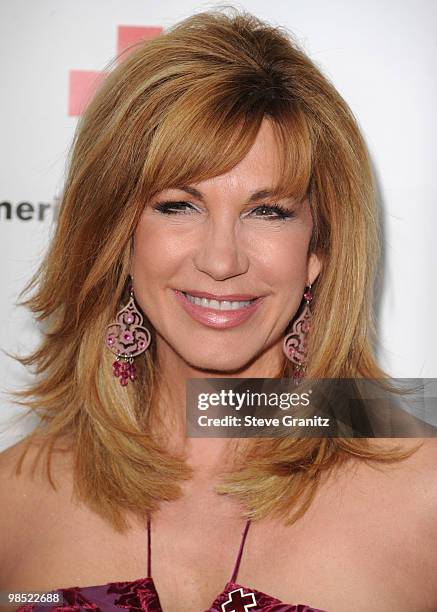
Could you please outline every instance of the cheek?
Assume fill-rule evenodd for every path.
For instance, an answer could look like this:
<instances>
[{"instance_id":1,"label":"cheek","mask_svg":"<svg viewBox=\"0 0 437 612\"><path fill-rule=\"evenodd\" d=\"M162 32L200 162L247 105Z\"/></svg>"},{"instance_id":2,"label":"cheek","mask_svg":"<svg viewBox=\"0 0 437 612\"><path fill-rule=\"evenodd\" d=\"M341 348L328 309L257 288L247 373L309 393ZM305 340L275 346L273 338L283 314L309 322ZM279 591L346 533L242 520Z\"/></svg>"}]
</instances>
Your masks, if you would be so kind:
<instances>
[{"instance_id":1,"label":"cheek","mask_svg":"<svg viewBox=\"0 0 437 612\"><path fill-rule=\"evenodd\" d=\"M290 285L293 281L298 283L307 276L307 257L310 238L310 233L305 226L291 228L288 232L275 236L273 240L270 236L264 240L258 241L257 249L258 255L258 260L265 271L267 271L273 283L281 284L285 287Z\"/></svg>"},{"instance_id":2,"label":"cheek","mask_svg":"<svg viewBox=\"0 0 437 612\"><path fill-rule=\"evenodd\" d=\"M153 281L154 278L165 280L166 275L171 274L175 269L179 262L183 261L185 248L181 240L171 232L164 231L149 219L145 220L139 223L134 235L134 243L132 263L132 273L137 279L141 278L145 283Z\"/></svg>"}]
</instances>

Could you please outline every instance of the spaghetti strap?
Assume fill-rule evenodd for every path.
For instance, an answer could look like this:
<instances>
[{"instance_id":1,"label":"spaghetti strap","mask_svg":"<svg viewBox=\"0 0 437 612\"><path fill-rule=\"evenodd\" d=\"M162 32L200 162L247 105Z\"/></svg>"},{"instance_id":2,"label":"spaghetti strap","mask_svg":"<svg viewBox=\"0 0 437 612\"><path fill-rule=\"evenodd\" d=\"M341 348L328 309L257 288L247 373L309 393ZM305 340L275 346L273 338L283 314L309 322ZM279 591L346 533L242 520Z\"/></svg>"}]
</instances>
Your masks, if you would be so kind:
<instances>
[{"instance_id":1,"label":"spaghetti strap","mask_svg":"<svg viewBox=\"0 0 437 612\"><path fill-rule=\"evenodd\" d=\"M242 556L244 545L251 521L251 519L248 519L244 530L240 545L240 548L238 554L233 572L231 577L230 582L235 583L236 581Z\"/></svg>"},{"instance_id":2,"label":"spaghetti strap","mask_svg":"<svg viewBox=\"0 0 437 612\"><path fill-rule=\"evenodd\" d=\"M147 517L147 577L151 579L151 523L150 514L148 514Z\"/></svg>"},{"instance_id":3,"label":"spaghetti strap","mask_svg":"<svg viewBox=\"0 0 437 612\"><path fill-rule=\"evenodd\" d=\"M250 518L246 523L242 537L239 550L233 572L231 577L230 582L235 582L237 578L243 551L247 535L251 522ZM151 522L150 513L147 516L147 577L150 578L152 577L151 570Z\"/></svg>"}]
</instances>

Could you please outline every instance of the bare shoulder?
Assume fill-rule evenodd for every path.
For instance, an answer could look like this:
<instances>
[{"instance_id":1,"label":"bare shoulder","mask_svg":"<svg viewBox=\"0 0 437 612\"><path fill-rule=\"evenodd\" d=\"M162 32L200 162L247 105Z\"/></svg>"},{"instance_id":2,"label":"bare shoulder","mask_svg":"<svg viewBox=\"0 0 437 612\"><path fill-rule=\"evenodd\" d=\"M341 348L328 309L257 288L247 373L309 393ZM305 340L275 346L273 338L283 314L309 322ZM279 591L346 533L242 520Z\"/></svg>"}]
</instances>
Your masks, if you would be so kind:
<instances>
[{"instance_id":1,"label":"bare shoulder","mask_svg":"<svg viewBox=\"0 0 437 612\"><path fill-rule=\"evenodd\" d=\"M31 480L35 480L40 485L45 473L45 460L48 454L48 444L45 438L40 435L33 435L29 435L4 450L0 454L0 479L3 485L8 485L15 490L24 484L28 485ZM66 439L60 439L53 445L52 462L54 473L60 473L71 463L71 453Z\"/></svg>"},{"instance_id":2,"label":"bare shoulder","mask_svg":"<svg viewBox=\"0 0 437 612\"><path fill-rule=\"evenodd\" d=\"M0 480L1 492L0 501L2 510L9 508L17 499L29 483L30 478L29 461L33 464L37 456L38 447L31 440L29 435L27 437L7 448L0 453Z\"/></svg>"},{"instance_id":3,"label":"bare shoulder","mask_svg":"<svg viewBox=\"0 0 437 612\"><path fill-rule=\"evenodd\" d=\"M2 565L16 547L24 533L23 525L31 525L33 517L37 516L38 511L45 506L48 499L54 492L48 480L46 466L47 446L40 437L30 435L0 452L0 575ZM60 443L53 448L51 478L56 482L65 482L71 473L71 454L65 451L60 452L62 448L67 448Z\"/></svg>"},{"instance_id":4,"label":"bare shoulder","mask_svg":"<svg viewBox=\"0 0 437 612\"><path fill-rule=\"evenodd\" d=\"M404 459L387 464L382 470L396 482L397 486L405 489L405 492L409 491L409 497L413 494L433 500L437 511L437 438L430 437L428 438L389 438L379 439L375 442L383 451L394 450L411 451L410 455Z\"/></svg>"},{"instance_id":5,"label":"bare shoulder","mask_svg":"<svg viewBox=\"0 0 437 612\"><path fill-rule=\"evenodd\" d=\"M28 500L32 498L32 493L28 476L23 473L19 476L19 460L29 443L26 438L4 450L0 454L0 514L1 518L0 525L0 575L5 575L9 564L13 556L12 552L17 541L17 536L20 524L25 524L27 514ZM28 453L33 454L34 449L29 449Z\"/></svg>"},{"instance_id":6,"label":"bare shoulder","mask_svg":"<svg viewBox=\"0 0 437 612\"><path fill-rule=\"evenodd\" d=\"M410 440L409 445L419 441L421 445L419 449L405 461L405 483L406 491L414 483L414 491L425 512L429 513L430 525L434 527L434 533L437 537L437 438L427 438L416 440ZM437 541L437 538L433 541Z\"/></svg>"},{"instance_id":7,"label":"bare shoulder","mask_svg":"<svg viewBox=\"0 0 437 612\"><path fill-rule=\"evenodd\" d=\"M432 537L437 542L437 438L429 437L425 438L395 438L373 439L373 446L384 451L412 451L405 459L389 461L364 462L360 459L352 460L350 469L345 471L341 478L334 482L333 493L338 496L342 491L351 492L356 503L364 504L366 499L372 500L373 512L386 511L390 522L396 517L397 522L404 521L403 528L408 529L409 524L419 538L420 534L425 540ZM437 566L437 547L430 547L434 556Z\"/></svg>"},{"instance_id":8,"label":"bare shoulder","mask_svg":"<svg viewBox=\"0 0 437 612\"><path fill-rule=\"evenodd\" d=\"M437 565L437 546L428 546L429 542L437 542L437 438L430 437L426 438L401 438L380 440L383 447L389 449L396 446L405 450L419 448L407 458L391 465L387 472L397 493L396 498L398 502L396 512L405 514L406 524L410 523L418 539L426 548L430 563L434 569ZM437 584L436 586L436 599L437 597Z\"/></svg>"},{"instance_id":9,"label":"bare shoulder","mask_svg":"<svg viewBox=\"0 0 437 612\"><path fill-rule=\"evenodd\" d=\"M417 440L410 439L408 444L421 443L420 449L405 461L402 483L403 499L410 497L414 510L410 517L406 514L404 524L406 533L412 544L415 543L416 552L415 557L417 568L422 580L422 591L432 605L433 609L437 609L437 583L434 579L437 565L437 518L437 438L426 438ZM402 513L402 506L398 509Z\"/></svg>"},{"instance_id":10,"label":"bare shoulder","mask_svg":"<svg viewBox=\"0 0 437 612\"><path fill-rule=\"evenodd\" d=\"M431 482L436 479L437 474L435 471L437 467L437 437L429 437L425 438L388 438L378 439L377 443L383 450L398 449L409 451L414 451L411 455L397 464L400 470L404 470L412 475L416 474L419 477L431 478Z\"/></svg>"},{"instance_id":11,"label":"bare shoulder","mask_svg":"<svg viewBox=\"0 0 437 612\"><path fill-rule=\"evenodd\" d=\"M332 520L339 534L343 529L350 534L347 541L354 551L363 551L368 547L372 570L384 575L389 567L396 567L396 572L391 574L389 582L394 591L402 592L404 584L409 584L412 596L416 593L423 610L437 610L437 583L435 579L437 563L437 548L433 543L437 542L437 438L386 438L373 440L371 445L384 451L415 451L406 458L388 463L382 462L367 462L359 458L354 459L340 471L337 478L332 478L330 485L321 495L321 509L324 528ZM365 558L357 557L359 563ZM413 606L408 609L420 609Z\"/></svg>"}]
</instances>

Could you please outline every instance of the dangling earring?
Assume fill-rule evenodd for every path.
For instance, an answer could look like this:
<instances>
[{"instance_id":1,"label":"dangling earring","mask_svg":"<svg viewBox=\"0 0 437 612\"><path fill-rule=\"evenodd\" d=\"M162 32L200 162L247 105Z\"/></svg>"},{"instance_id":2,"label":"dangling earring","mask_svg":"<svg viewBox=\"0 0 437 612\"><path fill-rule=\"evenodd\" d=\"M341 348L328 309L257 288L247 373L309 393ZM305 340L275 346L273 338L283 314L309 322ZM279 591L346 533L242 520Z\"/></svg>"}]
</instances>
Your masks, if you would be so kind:
<instances>
[{"instance_id":1,"label":"dangling earring","mask_svg":"<svg viewBox=\"0 0 437 612\"><path fill-rule=\"evenodd\" d=\"M151 335L149 330L142 326L143 322L143 318L135 303L133 289L133 280L131 276L130 289L130 298L128 304L117 313L116 321L107 326L106 331L106 345L117 357L113 364L113 375L118 378L121 385L124 386L128 384L129 380L134 381L136 378L136 368L133 358L141 354L149 347L151 340Z\"/></svg>"},{"instance_id":2,"label":"dangling earring","mask_svg":"<svg viewBox=\"0 0 437 612\"><path fill-rule=\"evenodd\" d=\"M283 344L283 351L285 355L294 365L294 377L298 380L304 376L306 370L307 342L307 334L310 328L312 318L312 314L309 305L313 298L310 284L306 289L303 296L306 302L301 314L293 323L292 330L284 339Z\"/></svg>"}]
</instances>

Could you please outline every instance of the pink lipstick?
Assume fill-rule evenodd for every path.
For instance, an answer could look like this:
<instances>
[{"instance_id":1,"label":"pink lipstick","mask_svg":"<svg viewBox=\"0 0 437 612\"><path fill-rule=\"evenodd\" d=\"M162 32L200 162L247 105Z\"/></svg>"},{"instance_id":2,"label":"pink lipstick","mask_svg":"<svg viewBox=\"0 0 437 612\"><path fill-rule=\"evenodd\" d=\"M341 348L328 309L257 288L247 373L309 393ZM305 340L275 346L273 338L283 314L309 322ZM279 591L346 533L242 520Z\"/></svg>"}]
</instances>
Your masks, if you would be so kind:
<instances>
[{"instance_id":1,"label":"pink lipstick","mask_svg":"<svg viewBox=\"0 0 437 612\"><path fill-rule=\"evenodd\" d=\"M263 301L263 297L259 297L255 298L246 296L215 296L211 294L197 292L189 293L195 297L203 297L212 296L208 299L218 299L222 301L224 297L229 298L227 301L241 301L253 300L248 305L240 307L236 309L223 309L212 308L193 303L184 293L178 290L173 290L178 301L189 315L195 320L209 327L220 329L228 329L239 325L249 319L258 309Z\"/></svg>"}]
</instances>

